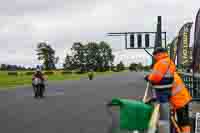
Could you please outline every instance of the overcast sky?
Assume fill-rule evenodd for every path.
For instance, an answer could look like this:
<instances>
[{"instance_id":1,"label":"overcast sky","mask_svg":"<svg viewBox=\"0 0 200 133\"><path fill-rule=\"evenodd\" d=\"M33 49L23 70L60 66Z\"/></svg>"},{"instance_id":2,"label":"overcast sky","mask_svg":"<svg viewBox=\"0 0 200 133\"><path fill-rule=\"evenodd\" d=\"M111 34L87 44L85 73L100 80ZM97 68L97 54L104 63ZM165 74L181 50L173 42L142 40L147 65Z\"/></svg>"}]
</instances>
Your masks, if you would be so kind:
<instances>
[{"instance_id":1,"label":"overcast sky","mask_svg":"<svg viewBox=\"0 0 200 133\"><path fill-rule=\"evenodd\" d=\"M153 0L7 0L1 2L0 7L0 64L3 63L31 65L39 64L38 63L35 50L38 42L43 41L47 41L56 51L56 55L61 58L60 63L62 63L63 59L73 42L80 41L84 43L91 41L108 41L111 45L116 56L117 56L115 62L122 60L127 63L128 61L143 60L143 63L147 63L148 59L144 51L125 51L123 38L114 37L114 38L105 36L107 32L143 31L155 31L156 29L157 16L161 14L163 23L163 30L167 32L167 38L169 42L173 39L179 30L185 22L192 21L194 22L196 14L199 8L200 2L199 0ZM127 58L131 56L131 59Z\"/></svg>"}]
</instances>

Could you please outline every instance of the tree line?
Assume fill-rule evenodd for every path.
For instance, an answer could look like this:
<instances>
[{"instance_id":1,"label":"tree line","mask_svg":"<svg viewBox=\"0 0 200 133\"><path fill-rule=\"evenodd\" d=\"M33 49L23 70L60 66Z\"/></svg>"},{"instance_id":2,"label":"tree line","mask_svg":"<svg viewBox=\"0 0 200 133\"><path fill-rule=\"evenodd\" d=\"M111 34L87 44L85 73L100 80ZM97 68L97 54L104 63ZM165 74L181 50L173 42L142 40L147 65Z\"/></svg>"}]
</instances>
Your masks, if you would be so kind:
<instances>
[{"instance_id":1,"label":"tree line","mask_svg":"<svg viewBox=\"0 0 200 133\"><path fill-rule=\"evenodd\" d=\"M5 64L1 64L0 66L0 70L8 70L12 71L21 70L33 70L36 68L30 67L26 67L18 65Z\"/></svg>"},{"instance_id":2,"label":"tree line","mask_svg":"<svg viewBox=\"0 0 200 133\"><path fill-rule=\"evenodd\" d=\"M133 63L129 65L129 70L132 71L150 71L151 68L152 67L148 65L144 66L143 67L142 63L137 63L139 64L135 63Z\"/></svg>"},{"instance_id":3,"label":"tree line","mask_svg":"<svg viewBox=\"0 0 200 133\"><path fill-rule=\"evenodd\" d=\"M112 54L112 50L109 44L103 41L99 43L94 42L90 42L86 44L80 43L82 42L77 42L72 45L70 53L73 53L71 54L67 53L63 64L63 68L66 70L73 70L78 69L81 71L87 71L93 69L91 70L98 71L105 71L109 69L113 64L114 59L114 55ZM41 42L37 44L36 53L37 51L37 59L42 62L42 64L41 68L45 70L54 70L56 69L56 65L60 58L55 55L56 53L55 49L53 49L51 45L46 42ZM35 68L26 68L22 66L13 65L5 64L1 64L0 69L3 70L31 70Z\"/></svg>"},{"instance_id":4,"label":"tree line","mask_svg":"<svg viewBox=\"0 0 200 133\"><path fill-rule=\"evenodd\" d=\"M65 59L63 65L63 69L67 71L78 70L82 72L86 72L91 70L93 71L97 71L101 72L111 70L116 71L120 71L125 70L125 67L122 61L118 64L115 66L113 63L115 57L112 52L112 50L110 46L107 42L102 41L98 43L96 42L91 42L84 44L80 42L77 42L73 44L69 52L69 53L66 54ZM55 49L53 49L51 45L45 42L40 42L39 44L38 42L36 49L37 55L37 59L42 62L43 65L41 66L43 70L54 70L56 69L56 65L60 58L55 55L56 53ZM22 66L13 65L5 64L1 64L0 70L33 70L36 68L26 68ZM144 67L141 63L137 64L133 63L129 66L129 70L133 71L149 69L148 66Z\"/></svg>"},{"instance_id":5,"label":"tree line","mask_svg":"<svg viewBox=\"0 0 200 133\"><path fill-rule=\"evenodd\" d=\"M65 60L63 66L65 70L69 70L80 69L80 71L86 71L90 70L99 71L107 71L113 64L114 59L114 55L112 54L112 50L109 44L105 42L95 43L97 42L91 42L84 45L82 43L78 42L73 44L71 50L72 55L67 54L65 58Z\"/></svg>"},{"instance_id":6,"label":"tree line","mask_svg":"<svg viewBox=\"0 0 200 133\"><path fill-rule=\"evenodd\" d=\"M114 59L114 55L112 54L112 50L109 44L103 41L99 43L94 42L90 42L86 44L82 44L81 42L77 42L73 44L70 50L70 53L72 54L67 53L64 60L63 67L65 70L69 70L69 71L78 69L78 70L82 71L82 72L91 70L98 71L105 71L109 69L113 64ZM55 51L51 46L51 45L44 42L37 44L37 52L38 60L42 61L43 63L43 68L46 70L52 70L56 69L55 65L58 61L59 59L60 58L55 56Z\"/></svg>"}]
</instances>

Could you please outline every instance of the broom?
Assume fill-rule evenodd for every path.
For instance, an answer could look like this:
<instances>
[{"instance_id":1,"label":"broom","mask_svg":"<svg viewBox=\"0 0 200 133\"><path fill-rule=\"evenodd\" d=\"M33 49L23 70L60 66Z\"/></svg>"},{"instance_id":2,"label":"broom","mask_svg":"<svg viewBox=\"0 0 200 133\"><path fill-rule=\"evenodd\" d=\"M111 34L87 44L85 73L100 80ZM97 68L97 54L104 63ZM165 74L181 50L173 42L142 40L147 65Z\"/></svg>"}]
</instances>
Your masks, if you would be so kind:
<instances>
[{"instance_id":1,"label":"broom","mask_svg":"<svg viewBox=\"0 0 200 133\"><path fill-rule=\"evenodd\" d=\"M160 105L161 104L156 104L153 111L149 124L149 127L147 133L155 133L157 129L157 124L159 119L160 111L159 113ZM147 89L146 87L145 93L143 98L143 102L146 103L152 99L150 97L148 100L147 96L149 91L149 81L147 84ZM174 116L169 117L171 118L171 121L174 126L176 129L178 133L181 133L180 127L178 125L174 117Z\"/></svg>"},{"instance_id":2,"label":"broom","mask_svg":"<svg viewBox=\"0 0 200 133\"><path fill-rule=\"evenodd\" d=\"M160 108L160 104L156 104L153 111L149 124L148 130L147 133L155 133L157 129L157 124L159 119L160 111L159 113Z\"/></svg>"},{"instance_id":3,"label":"broom","mask_svg":"<svg viewBox=\"0 0 200 133\"><path fill-rule=\"evenodd\" d=\"M153 111L152 115L149 122L149 126L147 132L148 133L155 133L157 129L157 125L159 118L159 114L160 104L156 104ZM147 97L148 95L150 83L148 81L147 83L147 87L145 91L144 97L143 98L143 102L146 103L152 99L150 98L148 99Z\"/></svg>"},{"instance_id":4,"label":"broom","mask_svg":"<svg viewBox=\"0 0 200 133\"><path fill-rule=\"evenodd\" d=\"M144 104L145 103L149 100L147 99L149 88L149 82L147 82L147 86L145 90L145 93L143 99Z\"/></svg>"}]
</instances>

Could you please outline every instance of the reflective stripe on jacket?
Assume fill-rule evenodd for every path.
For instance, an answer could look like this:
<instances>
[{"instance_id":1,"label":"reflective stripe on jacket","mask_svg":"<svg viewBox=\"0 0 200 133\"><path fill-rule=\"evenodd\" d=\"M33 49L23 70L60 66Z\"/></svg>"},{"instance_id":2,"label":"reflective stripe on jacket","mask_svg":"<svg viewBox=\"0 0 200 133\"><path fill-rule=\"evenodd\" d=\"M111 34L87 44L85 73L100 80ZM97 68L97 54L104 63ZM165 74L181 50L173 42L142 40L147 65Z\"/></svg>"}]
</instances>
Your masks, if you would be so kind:
<instances>
[{"instance_id":1,"label":"reflective stripe on jacket","mask_svg":"<svg viewBox=\"0 0 200 133\"><path fill-rule=\"evenodd\" d=\"M192 98L188 90L185 86L184 83L181 78L177 73L174 73L174 81L172 89L172 96L170 98L170 102L175 109L176 109L180 108L184 106L191 101Z\"/></svg>"}]
</instances>

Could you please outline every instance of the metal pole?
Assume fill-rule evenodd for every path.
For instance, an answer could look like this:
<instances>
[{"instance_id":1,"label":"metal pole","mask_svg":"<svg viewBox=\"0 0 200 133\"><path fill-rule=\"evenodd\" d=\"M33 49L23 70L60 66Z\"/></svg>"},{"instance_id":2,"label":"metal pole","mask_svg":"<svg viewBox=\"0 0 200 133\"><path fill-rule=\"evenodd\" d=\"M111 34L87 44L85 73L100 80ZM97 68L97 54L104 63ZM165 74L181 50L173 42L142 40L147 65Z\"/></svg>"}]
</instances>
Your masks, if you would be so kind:
<instances>
[{"instance_id":1,"label":"metal pole","mask_svg":"<svg viewBox=\"0 0 200 133\"><path fill-rule=\"evenodd\" d=\"M158 45L162 47L162 20L161 16L158 16Z\"/></svg>"},{"instance_id":2,"label":"metal pole","mask_svg":"<svg viewBox=\"0 0 200 133\"><path fill-rule=\"evenodd\" d=\"M166 31L164 34L165 34L165 49L167 46L166 35Z\"/></svg>"},{"instance_id":3,"label":"metal pole","mask_svg":"<svg viewBox=\"0 0 200 133\"><path fill-rule=\"evenodd\" d=\"M154 56L152 55L144 48L144 49L147 53L148 54L152 57Z\"/></svg>"},{"instance_id":4,"label":"metal pole","mask_svg":"<svg viewBox=\"0 0 200 133\"><path fill-rule=\"evenodd\" d=\"M127 33L125 33L125 42L126 50L128 48L127 43Z\"/></svg>"},{"instance_id":5,"label":"metal pole","mask_svg":"<svg viewBox=\"0 0 200 133\"><path fill-rule=\"evenodd\" d=\"M157 19L157 31L155 41L155 48L160 47L162 47L162 24L161 20L162 22L161 16L158 16Z\"/></svg>"}]
</instances>

